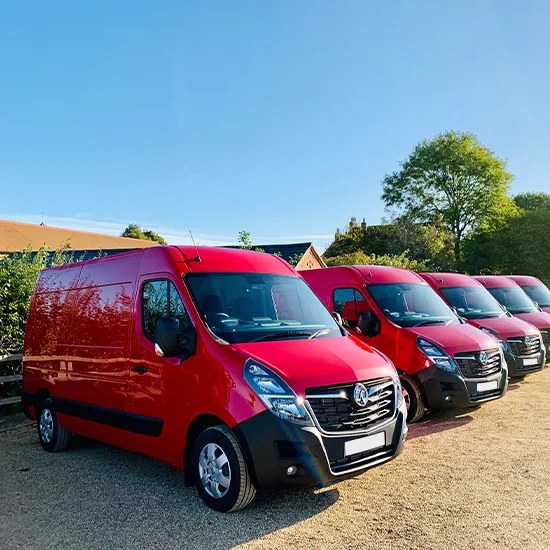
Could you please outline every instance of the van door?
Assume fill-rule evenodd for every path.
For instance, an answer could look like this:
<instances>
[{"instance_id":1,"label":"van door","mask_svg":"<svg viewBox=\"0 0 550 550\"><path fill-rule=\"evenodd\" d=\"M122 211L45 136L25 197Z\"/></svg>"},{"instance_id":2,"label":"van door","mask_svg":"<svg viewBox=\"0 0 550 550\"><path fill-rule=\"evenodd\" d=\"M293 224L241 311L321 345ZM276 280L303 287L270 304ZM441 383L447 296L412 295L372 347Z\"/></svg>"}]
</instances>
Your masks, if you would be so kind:
<instances>
[{"instance_id":1,"label":"van door","mask_svg":"<svg viewBox=\"0 0 550 550\"><path fill-rule=\"evenodd\" d=\"M154 455L169 458L176 454L181 455L183 443L182 434L185 423L190 413L190 401L194 378L193 374L196 360L195 356L182 360L176 357L168 358L158 356L155 350L155 337L156 325L159 319L166 316L177 317L182 329L191 323L177 280L170 273L157 273L140 277L136 293L136 312L130 359L128 394L128 413L139 419L147 418L154 429L139 441L139 445L142 450Z\"/></svg>"}]
</instances>

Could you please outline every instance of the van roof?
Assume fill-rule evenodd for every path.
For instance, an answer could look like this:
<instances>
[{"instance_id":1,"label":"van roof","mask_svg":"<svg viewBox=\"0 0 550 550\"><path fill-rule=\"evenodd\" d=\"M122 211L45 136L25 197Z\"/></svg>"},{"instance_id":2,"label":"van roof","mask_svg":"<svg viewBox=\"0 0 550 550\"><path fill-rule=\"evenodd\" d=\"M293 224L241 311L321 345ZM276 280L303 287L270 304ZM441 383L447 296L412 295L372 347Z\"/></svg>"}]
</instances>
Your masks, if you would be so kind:
<instances>
[{"instance_id":1,"label":"van roof","mask_svg":"<svg viewBox=\"0 0 550 550\"><path fill-rule=\"evenodd\" d=\"M307 270L301 273L306 280L314 285L327 281L337 276L345 281L350 281L359 279L362 283L372 284L389 283L411 283L428 284L419 275L407 269L387 266L369 265L359 265L357 266L338 266L319 269Z\"/></svg>"},{"instance_id":2,"label":"van roof","mask_svg":"<svg viewBox=\"0 0 550 550\"><path fill-rule=\"evenodd\" d=\"M479 275L472 277L479 282L487 288L501 288L518 286L515 282L508 278L504 276L493 275L491 276L484 276Z\"/></svg>"},{"instance_id":3,"label":"van roof","mask_svg":"<svg viewBox=\"0 0 550 550\"><path fill-rule=\"evenodd\" d=\"M531 285L534 286L545 286L543 282L539 279L533 276L523 275L510 275L506 277L515 282L521 286Z\"/></svg>"},{"instance_id":4,"label":"van roof","mask_svg":"<svg viewBox=\"0 0 550 550\"><path fill-rule=\"evenodd\" d=\"M102 263L112 269L123 264L128 265L135 265L142 256L141 265L150 272L163 270L171 263L176 264L182 273L189 272L259 272L292 275L296 275L295 270L284 260L276 256L260 252L244 250L210 247L170 246L155 246L147 249L141 249L119 254L79 262L45 270L49 272L54 271L74 270L76 266L83 269L95 267L97 271ZM200 261L196 260L199 255Z\"/></svg>"},{"instance_id":5,"label":"van roof","mask_svg":"<svg viewBox=\"0 0 550 550\"><path fill-rule=\"evenodd\" d=\"M469 276L464 274L452 273L429 272L427 273L421 273L420 276L431 282L435 286L438 288L465 286L482 286L480 282Z\"/></svg>"}]
</instances>

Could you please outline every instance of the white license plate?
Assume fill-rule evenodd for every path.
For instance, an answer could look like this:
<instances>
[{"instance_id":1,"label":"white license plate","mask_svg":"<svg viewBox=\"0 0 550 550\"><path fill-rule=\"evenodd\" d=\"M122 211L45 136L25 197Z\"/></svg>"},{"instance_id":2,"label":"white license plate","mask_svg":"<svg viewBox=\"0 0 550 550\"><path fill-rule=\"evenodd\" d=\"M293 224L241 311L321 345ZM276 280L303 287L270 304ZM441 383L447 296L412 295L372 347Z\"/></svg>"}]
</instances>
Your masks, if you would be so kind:
<instances>
[{"instance_id":1,"label":"white license plate","mask_svg":"<svg viewBox=\"0 0 550 550\"><path fill-rule=\"evenodd\" d=\"M537 365L538 363L538 359L536 358L527 358L523 360L523 364L524 366L528 366Z\"/></svg>"},{"instance_id":2,"label":"white license plate","mask_svg":"<svg viewBox=\"0 0 550 550\"><path fill-rule=\"evenodd\" d=\"M488 382L480 383L477 384L477 393L484 392L498 389L498 380Z\"/></svg>"},{"instance_id":3,"label":"white license plate","mask_svg":"<svg viewBox=\"0 0 550 550\"><path fill-rule=\"evenodd\" d=\"M385 432L381 432L376 434L345 442L344 447L344 455L347 456L372 450L385 446Z\"/></svg>"}]
</instances>

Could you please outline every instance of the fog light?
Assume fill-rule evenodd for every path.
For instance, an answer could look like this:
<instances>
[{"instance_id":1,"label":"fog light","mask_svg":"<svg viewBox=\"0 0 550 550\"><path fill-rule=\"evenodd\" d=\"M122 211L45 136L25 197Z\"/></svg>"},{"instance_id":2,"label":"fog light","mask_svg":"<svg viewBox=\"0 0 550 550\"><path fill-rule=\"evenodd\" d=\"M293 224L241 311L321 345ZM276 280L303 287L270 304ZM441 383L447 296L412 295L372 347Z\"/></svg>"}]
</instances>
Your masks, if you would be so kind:
<instances>
[{"instance_id":1,"label":"fog light","mask_svg":"<svg viewBox=\"0 0 550 550\"><path fill-rule=\"evenodd\" d=\"M288 476L293 476L297 473L298 469L297 466L293 465L289 467L288 467L286 472Z\"/></svg>"},{"instance_id":2,"label":"fog light","mask_svg":"<svg viewBox=\"0 0 550 550\"><path fill-rule=\"evenodd\" d=\"M447 402L451 402L452 400L452 396L447 395L446 397L445 395L445 401Z\"/></svg>"}]
</instances>

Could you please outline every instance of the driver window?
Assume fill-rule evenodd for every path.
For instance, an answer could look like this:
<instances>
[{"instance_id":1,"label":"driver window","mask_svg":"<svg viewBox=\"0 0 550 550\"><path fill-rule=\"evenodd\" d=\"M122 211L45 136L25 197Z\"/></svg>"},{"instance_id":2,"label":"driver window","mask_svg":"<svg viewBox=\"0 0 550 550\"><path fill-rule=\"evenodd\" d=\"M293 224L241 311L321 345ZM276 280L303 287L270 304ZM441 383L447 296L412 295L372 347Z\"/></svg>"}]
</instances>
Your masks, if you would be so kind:
<instances>
[{"instance_id":1,"label":"driver window","mask_svg":"<svg viewBox=\"0 0 550 550\"><path fill-rule=\"evenodd\" d=\"M166 279L162 279L145 282L142 288L142 313L143 333L149 340L154 341L157 323L160 318L167 316L171 316L177 318L180 324L180 328L184 328L188 325L189 321L188 315L178 291L173 283Z\"/></svg>"},{"instance_id":2,"label":"driver window","mask_svg":"<svg viewBox=\"0 0 550 550\"><path fill-rule=\"evenodd\" d=\"M334 310L342 316L344 326L355 328L357 324L358 311L370 311L365 300L359 291L355 289L348 288L346 289L336 289L333 296L334 304Z\"/></svg>"}]
</instances>

